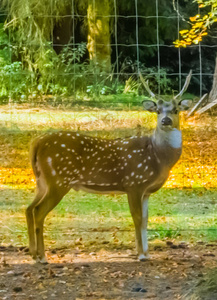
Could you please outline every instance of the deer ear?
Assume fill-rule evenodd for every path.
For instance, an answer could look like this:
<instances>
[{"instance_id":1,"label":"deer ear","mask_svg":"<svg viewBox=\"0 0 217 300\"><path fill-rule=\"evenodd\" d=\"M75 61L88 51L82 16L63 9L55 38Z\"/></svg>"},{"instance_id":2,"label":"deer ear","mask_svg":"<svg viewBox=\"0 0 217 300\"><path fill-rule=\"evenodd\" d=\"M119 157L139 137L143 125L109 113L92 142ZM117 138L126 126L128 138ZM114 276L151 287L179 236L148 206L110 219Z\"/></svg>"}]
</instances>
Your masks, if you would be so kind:
<instances>
[{"instance_id":1,"label":"deer ear","mask_svg":"<svg viewBox=\"0 0 217 300\"><path fill-rule=\"evenodd\" d=\"M150 100L145 100L144 99L143 104L144 109L150 112L156 112L157 110L157 105L154 101Z\"/></svg>"},{"instance_id":2,"label":"deer ear","mask_svg":"<svg viewBox=\"0 0 217 300\"><path fill-rule=\"evenodd\" d=\"M179 110L182 111L188 110L191 106L192 104L192 100L181 100L178 105L179 105Z\"/></svg>"}]
</instances>

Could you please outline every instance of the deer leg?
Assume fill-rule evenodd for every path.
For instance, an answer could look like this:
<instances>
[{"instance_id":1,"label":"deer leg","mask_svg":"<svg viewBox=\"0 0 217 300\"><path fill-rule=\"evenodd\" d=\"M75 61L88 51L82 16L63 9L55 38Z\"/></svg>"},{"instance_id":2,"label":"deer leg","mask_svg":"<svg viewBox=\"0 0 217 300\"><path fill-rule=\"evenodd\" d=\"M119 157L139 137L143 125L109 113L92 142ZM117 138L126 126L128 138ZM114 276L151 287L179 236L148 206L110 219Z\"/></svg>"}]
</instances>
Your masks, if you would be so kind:
<instances>
[{"instance_id":1,"label":"deer leg","mask_svg":"<svg viewBox=\"0 0 217 300\"><path fill-rule=\"evenodd\" d=\"M60 202L63 197L68 191L67 191L63 194L60 195L56 190L49 190L44 196L39 203L35 208L34 213L35 224L36 242L36 246L37 250L36 253L38 261L42 263L47 263L45 256L44 246L43 231L44 220L49 212Z\"/></svg>"},{"instance_id":2,"label":"deer leg","mask_svg":"<svg viewBox=\"0 0 217 300\"><path fill-rule=\"evenodd\" d=\"M142 200L142 222L141 231L142 241L143 255L142 253L139 257L140 261L141 261L145 260L149 258L148 249L148 242L147 233L148 215L148 197L143 197Z\"/></svg>"},{"instance_id":3,"label":"deer leg","mask_svg":"<svg viewBox=\"0 0 217 300\"><path fill-rule=\"evenodd\" d=\"M33 258L34 259L36 259L36 242L35 229L34 214L34 210L35 206L39 203L43 196L43 194L42 194L38 191L33 202L30 204L26 210L26 216L28 233L29 241L29 251Z\"/></svg>"},{"instance_id":4,"label":"deer leg","mask_svg":"<svg viewBox=\"0 0 217 300\"><path fill-rule=\"evenodd\" d=\"M131 213L134 223L135 226L136 244L138 255L140 261L143 261L149 258L148 251L147 231L148 215L148 196L142 196L138 194L135 194L131 193L133 194L128 194L128 200Z\"/></svg>"}]
</instances>

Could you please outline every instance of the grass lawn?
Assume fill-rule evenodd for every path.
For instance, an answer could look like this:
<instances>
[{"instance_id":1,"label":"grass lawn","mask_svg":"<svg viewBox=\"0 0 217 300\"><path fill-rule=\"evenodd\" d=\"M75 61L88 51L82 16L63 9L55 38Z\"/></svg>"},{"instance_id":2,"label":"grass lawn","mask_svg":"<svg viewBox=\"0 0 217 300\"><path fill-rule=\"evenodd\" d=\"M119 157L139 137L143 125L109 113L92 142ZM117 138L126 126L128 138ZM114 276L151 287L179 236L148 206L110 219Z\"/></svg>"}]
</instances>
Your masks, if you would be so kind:
<instances>
[{"instance_id":1,"label":"grass lawn","mask_svg":"<svg viewBox=\"0 0 217 300\"><path fill-rule=\"evenodd\" d=\"M134 229L128 206L126 196L102 196L80 192L71 191L48 216L46 223L45 237L47 246L56 247L81 245L88 246L89 244L101 246L103 244L116 247L119 246L134 246ZM180 241L193 241L203 240L210 241L217 240L217 190L185 189L173 189L163 188L152 196L149 203L149 239L176 239ZM35 192L31 189L2 189L0 196L0 242L4 245L10 245L23 246L27 244L27 240L25 216L25 209L32 200Z\"/></svg>"},{"instance_id":2,"label":"grass lawn","mask_svg":"<svg viewBox=\"0 0 217 300\"><path fill-rule=\"evenodd\" d=\"M147 133L154 128L156 121L155 116L142 111L116 111L99 109L75 111L67 111L51 109L41 109L5 106L0 109L0 236L0 244L19 246L27 245L27 240L25 216L25 209L34 197L34 189L35 183L29 161L29 147L31 139L44 132L61 129L76 130L92 135L115 138ZM200 240L212 241L217 239L217 162L216 145L217 117L206 116L201 119L193 118L186 123L182 120L184 146L182 158L173 169L168 180L163 189L151 196L149 207L149 239L153 241L165 239L173 239L192 242ZM51 248L60 247L119 247L134 248L134 232L132 220L129 211L126 196L103 196L71 191L49 215L46 221L45 238L46 246Z\"/></svg>"}]
</instances>

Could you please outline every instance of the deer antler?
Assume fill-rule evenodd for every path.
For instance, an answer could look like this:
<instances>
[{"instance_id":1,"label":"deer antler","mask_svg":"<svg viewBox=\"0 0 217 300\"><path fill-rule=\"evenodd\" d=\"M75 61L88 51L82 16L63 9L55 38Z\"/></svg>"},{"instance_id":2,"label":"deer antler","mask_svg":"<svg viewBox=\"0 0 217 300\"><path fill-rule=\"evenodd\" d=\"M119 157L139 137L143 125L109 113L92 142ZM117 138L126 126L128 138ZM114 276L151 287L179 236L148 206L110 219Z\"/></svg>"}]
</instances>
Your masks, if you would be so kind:
<instances>
[{"instance_id":1,"label":"deer antler","mask_svg":"<svg viewBox=\"0 0 217 300\"><path fill-rule=\"evenodd\" d=\"M178 94L173 98L176 99L183 95L183 94L187 89L189 85L192 75L192 71L191 69L187 77L184 85L182 89L179 93L180 94Z\"/></svg>"},{"instance_id":2,"label":"deer antler","mask_svg":"<svg viewBox=\"0 0 217 300\"><path fill-rule=\"evenodd\" d=\"M152 98L156 98L155 94L151 91L148 84L148 79L146 82L144 79L140 71L139 72L140 79L145 88Z\"/></svg>"},{"instance_id":3,"label":"deer antler","mask_svg":"<svg viewBox=\"0 0 217 300\"><path fill-rule=\"evenodd\" d=\"M195 112L200 113L201 110L203 113L203 111L207 106L204 107L199 110L197 109L207 100L208 94L207 92L206 94L204 94L194 106L187 115L187 119L188 118L194 114Z\"/></svg>"}]
</instances>

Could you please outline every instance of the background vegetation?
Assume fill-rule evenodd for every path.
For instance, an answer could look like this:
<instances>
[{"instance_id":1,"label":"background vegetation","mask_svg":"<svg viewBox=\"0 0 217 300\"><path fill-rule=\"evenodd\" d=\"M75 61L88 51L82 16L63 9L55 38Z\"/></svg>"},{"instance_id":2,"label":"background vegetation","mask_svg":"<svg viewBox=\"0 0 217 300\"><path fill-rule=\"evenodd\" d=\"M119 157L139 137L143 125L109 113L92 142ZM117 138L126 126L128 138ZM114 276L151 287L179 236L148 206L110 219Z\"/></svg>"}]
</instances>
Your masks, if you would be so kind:
<instances>
[{"instance_id":1,"label":"background vegetation","mask_svg":"<svg viewBox=\"0 0 217 300\"><path fill-rule=\"evenodd\" d=\"M176 49L172 43L177 39L179 29L188 26L185 21L197 11L197 4L184 0L179 2L179 7L172 1L159 1L158 18L156 16L156 2L147 3L141 0L138 1L138 33L136 29L135 7L134 2L117 1L117 8L112 1L105 1L105 7L101 6L101 1L95 1L94 8L92 0L75 1L74 7L71 6L72 1L65 0L60 2L56 0L41 1L29 0L23 1L19 0L2 0L0 17L0 103L21 102L59 104L63 102L72 104L87 100L95 101L102 96L109 95L109 102L130 102L126 95L133 97L144 93L138 79L138 67L149 81L152 89L163 94L179 90L178 75L180 68L178 56L181 55L182 73L189 73L189 60L194 74L189 91L195 95L199 95L199 76L200 70L199 51L201 51L203 73L208 75L203 77L203 92L210 91L212 84L212 75L214 71L216 51L214 44L214 34L203 40L199 49L197 45L186 49ZM108 36L106 42L104 36ZM106 43L107 47L101 47ZM137 46L139 42L139 53ZM105 17L102 15L107 12Z\"/></svg>"}]
</instances>

